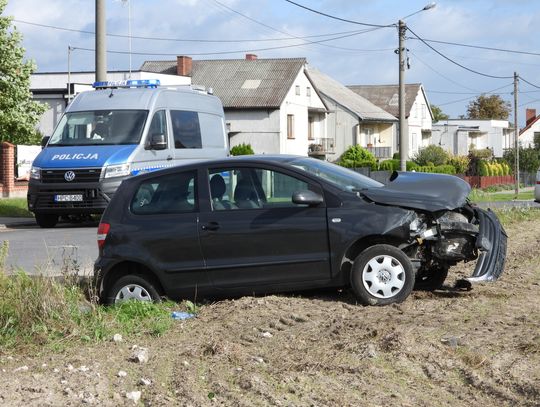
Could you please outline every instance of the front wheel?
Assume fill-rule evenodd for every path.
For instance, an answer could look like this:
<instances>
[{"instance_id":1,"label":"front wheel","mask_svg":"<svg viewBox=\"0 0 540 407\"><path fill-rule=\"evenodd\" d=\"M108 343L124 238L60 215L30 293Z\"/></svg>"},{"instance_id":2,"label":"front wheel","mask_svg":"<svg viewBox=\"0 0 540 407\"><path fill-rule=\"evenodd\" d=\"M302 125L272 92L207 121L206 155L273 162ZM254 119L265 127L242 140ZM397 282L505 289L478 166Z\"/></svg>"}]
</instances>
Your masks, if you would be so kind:
<instances>
[{"instance_id":1,"label":"front wheel","mask_svg":"<svg viewBox=\"0 0 540 407\"><path fill-rule=\"evenodd\" d=\"M366 249L355 259L351 274L351 285L354 292L359 301L365 305L387 305L404 301L410 294L414 286L415 277L413 266L407 255L396 247L384 244L379 244Z\"/></svg>"},{"instance_id":2,"label":"front wheel","mask_svg":"<svg viewBox=\"0 0 540 407\"><path fill-rule=\"evenodd\" d=\"M35 219L37 224L42 228L53 228L58 222L59 216L55 214L49 214L35 213Z\"/></svg>"},{"instance_id":3,"label":"front wheel","mask_svg":"<svg viewBox=\"0 0 540 407\"><path fill-rule=\"evenodd\" d=\"M115 304L130 300L160 302L161 297L154 283L143 277L138 275L128 275L122 277L116 281L108 292L106 299L107 304Z\"/></svg>"}]
</instances>

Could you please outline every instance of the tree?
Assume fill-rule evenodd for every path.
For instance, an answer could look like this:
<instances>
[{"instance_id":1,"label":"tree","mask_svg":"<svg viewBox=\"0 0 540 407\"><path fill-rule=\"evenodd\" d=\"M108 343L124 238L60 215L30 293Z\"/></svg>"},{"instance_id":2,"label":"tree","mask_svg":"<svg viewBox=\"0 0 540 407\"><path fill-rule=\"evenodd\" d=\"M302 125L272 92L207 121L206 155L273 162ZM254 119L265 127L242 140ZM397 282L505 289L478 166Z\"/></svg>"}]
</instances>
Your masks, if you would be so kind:
<instances>
[{"instance_id":1,"label":"tree","mask_svg":"<svg viewBox=\"0 0 540 407\"><path fill-rule=\"evenodd\" d=\"M11 24L12 18L2 15L7 4L7 0L0 0L0 141L6 141L16 144L39 144L41 137L35 126L46 109L46 105L40 103L33 100L30 90L30 75L35 71L35 64L31 61L23 61L25 49L20 46L23 37Z\"/></svg>"},{"instance_id":2,"label":"tree","mask_svg":"<svg viewBox=\"0 0 540 407\"><path fill-rule=\"evenodd\" d=\"M507 120L511 110L511 106L509 102L505 101L498 95L489 95L491 96L480 95L474 100L470 102L467 109L468 117L470 119L492 119Z\"/></svg>"},{"instance_id":3,"label":"tree","mask_svg":"<svg viewBox=\"0 0 540 407\"><path fill-rule=\"evenodd\" d=\"M449 119L449 116L443 112L441 108L435 105L430 105L433 115L433 121L436 122Z\"/></svg>"}]
</instances>

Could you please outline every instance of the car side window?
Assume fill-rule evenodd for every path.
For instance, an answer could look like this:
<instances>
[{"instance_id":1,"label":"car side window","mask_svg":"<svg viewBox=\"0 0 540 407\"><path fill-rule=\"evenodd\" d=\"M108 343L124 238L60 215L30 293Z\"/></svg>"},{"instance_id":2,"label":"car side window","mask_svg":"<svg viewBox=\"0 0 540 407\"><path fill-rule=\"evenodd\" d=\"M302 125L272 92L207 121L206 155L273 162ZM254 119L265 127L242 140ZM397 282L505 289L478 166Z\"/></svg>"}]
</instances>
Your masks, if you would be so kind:
<instances>
[{"instance_id":1,"label":"car side window","mask_svg":"<svg viewBox=\"0 0 540 407\"><path fill-rule=\"evenodd\" d=\"M168 142L166 117L165 110L160 110L155 113L153 117L151 122L150 127L148 134L148 138L147 142L149 143L152 141L152 137L160 135L164 135L165 142Z\"/></svg>"},{"instance_id":2,"label":"car side window","mask_svg":"<svg viewBox=\"0 0 540 407\"><path fill-rule=\"evenodd\" d=\"M148 179L140 183L131 201L130 210L133 214L139 215L181 213L196 211L198 207L196 185L196 171L189 171L187 172L175 173Z\"/></svg>"},{"instance_id":3,"label":"car side window","mask_svg":"<svg viewBox=\"0 0 540 407\"><path fill-rule=\"evenodd\" d=\"M202 143L199 119L198 113L190 111L171 110L170 112L172 124L172 127L176 149L193 148L202 148Z\"/></svg>"},{"instance_id":4,"label":"car side window","mask_svg":"<svg viewBox=\"0 0 540 407\"><path fill-rule=\"evenodd\" d=\"M318 187L310 185L306 182L286 174L266 169L248 168L237 168L233 169L222 168L209 170L210 190L213 210L224 210L293 207L300 206L292 202L292 196L294 192L304 190L313 190L320 192Z\"/></svg>"}]
</instances>

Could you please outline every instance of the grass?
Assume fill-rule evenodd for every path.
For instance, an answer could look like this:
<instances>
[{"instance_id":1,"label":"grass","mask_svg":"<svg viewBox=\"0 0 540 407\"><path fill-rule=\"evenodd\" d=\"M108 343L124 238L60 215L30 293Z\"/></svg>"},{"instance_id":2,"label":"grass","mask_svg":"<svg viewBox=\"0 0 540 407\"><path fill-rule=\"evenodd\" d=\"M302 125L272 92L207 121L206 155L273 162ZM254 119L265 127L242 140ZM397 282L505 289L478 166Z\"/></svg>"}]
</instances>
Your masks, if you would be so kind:
<instances>
[{"instance_id":1,"label":"grass","mask_svg":"<svg viewBox=\"0 0 540 407\"><path fill-rule=\"evenodd\" d=\"M126 337L162 336L175 322L171 315L171 311L180 309L197 310L196 304L188 303L180 305L172 302L153 303L131 301L112 306L102 306L87 298L92 298L92 289L83 289L78 283L75 275L65 274L61 281L41 276L30 276L21 271L13 275L7 275L0 264L0 354L8 351L23 352L34 352L43 349L57 351L84 343L94 343L111 339L114 334L119 333ZM4 241L0 247L0 263L6 258L8 246Z\"/></svg>"},{"instance_id":2,"label":"grass","mask_svg":"<svg viewBox=\"0 0 540 407\"><path fill-rule=\"evenodd\" d=\"M540 220L540 210L533 208L527 208L511 207L513 208L494 209L494 211L503 225L508 226L516 223L536 220Z\"/></svg>"},{"instance_id":3,"label":"grass","mask_svg":"<svg viewBox=\"0 0 540 407\"><path fill-rule=\"evenodd\" d=\"M505 201L509 201L514 200L515 196L514 192L495 193L482 191L483 190L473 189L470 194L469 197L472 202L484 202ZM534 200L534 191L519 192L517 199L520 200Z\"/></svg>"},{"instance_id":4,"label":"grass","mask_svg":"<svg viewBox=\"0 0 540 407\"><path fill-rule=\"evenodd\" d=\"M33 217L32 213L28 211L27 206L27 200L24 198L5 198L0 200L0 217Z\"/></svg>"}]
</instances>

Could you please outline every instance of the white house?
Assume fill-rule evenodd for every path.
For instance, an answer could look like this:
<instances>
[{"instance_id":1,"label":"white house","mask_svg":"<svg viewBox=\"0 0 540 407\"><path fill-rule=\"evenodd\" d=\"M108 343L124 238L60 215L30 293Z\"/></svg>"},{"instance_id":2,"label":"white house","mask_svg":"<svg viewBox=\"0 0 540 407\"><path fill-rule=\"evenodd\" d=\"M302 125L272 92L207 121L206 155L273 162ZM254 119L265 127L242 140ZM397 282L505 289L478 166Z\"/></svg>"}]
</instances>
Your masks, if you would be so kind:
<instances>
[{"instance_id":1,"label":"white house","mask_svg":"<svg viewBox=\"0 0 540 407\"><path fill-rule=\"evenodd\" d=\"M231 147L243 143L250 143L256 153L277 153L307 155L309 146L314 140L326 138L326 118L327 108L305 71L307 63L305 58L286 58L262 59L253 54L247 54L245 59L215 60L194 60L186 56L178 56L176 61L145 61L140 70L165 74L177 73L186 76L190 76L193 84L212 88L215 95L220 98L224 106Z\"/></svg>"},{"instance_id":2,"label":"white house","mask_svg":"<svg viewBox=\"0 0 540 407\"><path fill-rule=\"evenodd\" d=\"M431 144L431 135L433 115L423 85L419 84L407 84L405 87L405 100L406 124L408 129L409 151L409 156L411 157L418 153L419 149ZM399 90L398 85L352 85L347 87L382 109L399 119ZM394 149L398 150L399 135L397 131L394 141Z\"/></svg>"},{"instance_id":3,"label":"white house","mask_svg":"<svg viewBox=\"0 0 540 407\"><path fill-rule=\"evenodd\" d=\"M536 116L536 109L531 109L527 108L526 111L526 126L520 131L519 138L519 142L521 146L525 148L534 147L535 137L540 138L540 115Z\"/></svg>"},{"instance_id":4,"label":"white house","mask_svg":"<svg viewBox=\"0 0 540 407\"><path fill-rule=\"evenodd\" d=\"M374 154L376 158L382 159L393 158L397 118L318 70L308 65L307 73L328 108L327 121L327 139L315 140L310 150L310 155L321 156L332 161L337 160L347 148L353 145L359 145L366 148ZM331 144L333 148L327 148Z\"/></svg>"},{"instance_id":5,"label":"white house","mask_svg":"<svg viewBox=\"0 0 540 407\"><path fill-rule=\"evenodd\" d=\"M478 149L491 148L495 157L502 157L505 149L509 148L513 146L513 130L509 128L509 122L505 120L496 120L484 119L480 120L472 119L449 119L433 125L433 129L432 144L439 145L454 155L467 155L471 148Z\"/></svg>"}]
</instances>

